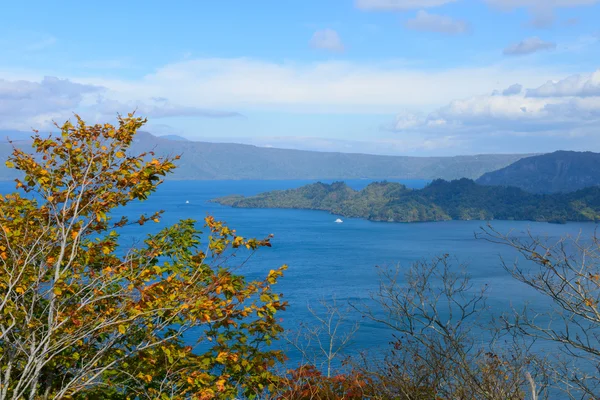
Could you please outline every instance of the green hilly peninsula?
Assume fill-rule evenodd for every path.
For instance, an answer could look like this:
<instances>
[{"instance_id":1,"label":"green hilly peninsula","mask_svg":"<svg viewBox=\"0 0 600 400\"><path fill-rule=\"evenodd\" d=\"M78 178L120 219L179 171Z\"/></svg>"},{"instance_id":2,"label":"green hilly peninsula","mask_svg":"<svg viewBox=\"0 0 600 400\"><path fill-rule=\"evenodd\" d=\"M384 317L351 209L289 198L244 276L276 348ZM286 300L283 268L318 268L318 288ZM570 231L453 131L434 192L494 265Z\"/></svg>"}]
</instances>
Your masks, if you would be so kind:
<instances>
[{"instance_id":1,"label":"green hilly peninsula","mask_svg":"<svg viewBox=\"0 0 600 400\"><path fill-rule=\"evenodd\" d=\"M570 192L582 189L586 187L600 185L600 154L591 152L557 151L552 153L523 158L508 166L495 171L489 172L477 179L477 183L485 185L514 186L533 193L547 193Z\"/></svg>"},{"instance_id":2,"label":"green hilly peninsula","mask_svg":"<svg viewBox=\"0 0 600 400\"><path fill-rule=\"evenodd\" d=\"M250 197L234 195L215 199L212 201L227 206L245 208L286 208L324 210L340 216L364 218L374 221L407 222L457 220L524 220L554 222L579 221L595 221L600 219L600 187L590 187L576 192L555 194L533 194L514 187L480 185L466 178L451 181L435 180L423 189L413 190L399 183L383 182L372 183L358 192L342 182L310 184L296 189L269 192Z\"/></svg>"}]
</instances>

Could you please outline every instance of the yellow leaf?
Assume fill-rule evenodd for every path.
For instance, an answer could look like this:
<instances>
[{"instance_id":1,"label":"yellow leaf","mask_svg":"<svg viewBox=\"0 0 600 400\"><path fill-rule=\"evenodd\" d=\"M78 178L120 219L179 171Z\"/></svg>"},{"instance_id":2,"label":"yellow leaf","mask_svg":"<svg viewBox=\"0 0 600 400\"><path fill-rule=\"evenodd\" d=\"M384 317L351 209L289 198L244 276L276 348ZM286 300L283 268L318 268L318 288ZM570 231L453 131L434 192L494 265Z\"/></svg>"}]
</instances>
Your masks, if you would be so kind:
<instances>
[{"instance_id":1,"label":"yellow leaf","mask_svg":"<svg viewBox=\"0 0 600 400\"><path fill-rule=\"evenodd\" d=\"M58 296L62 294L62 289L58 287L55 287L53 290L54 294Z\"/></svg>"},{"instance_id":2,"label":"yellow leaf","mask_svg":"<svg viewBox=\"0 0 600 400\"><path fill-rule=\"evenodd\" d=\"M595 306L594 305L594 301L590 299L585 299L585 305L589 307Z\"/></svg>"},{"instance_id":3,"label":"yellow leaf","mask_svg":"<svg viewBox=\"0 0 600 400\"><path fill-rule=\"evenodd\" d=\"M125 154L121 151L119 151L115 153L115 155L117 158L121 158L125 157Z\"/></svg>"},{"instance_id":4,"label":"yellow leaf","mask_svg":"<svg viewBox=\"0 0 600 400\"><path fill-rule=\"evenodd\" d=\"M118 328L119 333L124 334L126 333L127 329L125 325L119 325Z\"/></svg>"}]
</instances>

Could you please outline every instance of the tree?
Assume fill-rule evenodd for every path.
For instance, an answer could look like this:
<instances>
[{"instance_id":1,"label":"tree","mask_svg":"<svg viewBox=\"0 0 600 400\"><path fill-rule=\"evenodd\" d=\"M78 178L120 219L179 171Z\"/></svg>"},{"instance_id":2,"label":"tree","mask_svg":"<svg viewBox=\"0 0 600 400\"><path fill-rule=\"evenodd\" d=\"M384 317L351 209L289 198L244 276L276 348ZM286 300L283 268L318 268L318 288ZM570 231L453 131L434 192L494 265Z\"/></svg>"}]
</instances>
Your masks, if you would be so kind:
<instances>
[{"instance_id":1,"label":"tree","mask_svg":"<svg viewBox=\"0 0 600 400\"><path fill-rule=\"evenodd\" d=\"M351 314L352 308L348 306L341 308L334 296L329 302L323 297L316 308L308 304L307 307L312 321L300 321L298 328L294 330L290 330L284 334L284 340L302 355L301 366L311 365L324 370L324 375L328 378L332 377L335 362L342 363L342 358L347 347L351 345L351 340L359 328L358 322L352 322Z\"/></svg>"},{"instance_id":2,"label":"tree","mask_svg":"<svg viewBox=\"0 0 600 400\"><path fill-rule=\"evenodd\" d=\"M600 310L600 240L594 235L591 239L578 236L553 239L535 237L530 233L523 239L509 233L504 235L490 226L483 229L479 237L492 242L508 246L516 250L522 255L523 259L513 263L502 261L505 269L516 279L536 291L541 297L537 307L529 305L511 315L505 315L502 320L506 330L518 335L557 344L556 349L562 351L562 355L554 358L554 374L558 385L569 398L597 398L600 393Z\"/></svg>"},{"instance_id":3,"label":"tree","mask_svg":"<svg viewBox=\"0 0 600 400\"><path fill-rule=\"evenodd\" d=\"M400 268L380 270L381 278L380 288L372 297L377 308L364 308L363 313L374 321L390 328L394 333L393 349L380 359L369 355L363 362L363 368L373 386L370 390L385 399L421 400L430 399L482 399L491 400L524 399L528 390L533 390L532 397L545 393L545 387L536 387L534 379L544 379L544 370L536 363L536 359L519 342L497 343L497 333L493 327L485 324L482 319L490 316L486 305L487 287L476 288L471 284L469 275L463 269L453 266L449 255L434 258L431 262L421 261L415 263L405 271Z\"/></svg>"},{"instance_id":4,"label":"tree","mask_svg":"<svg viewBox=\"0 0 600 400\"><path fill-rule=\"evenodd\" d=\"M323 297L316 306L307 305L310 316L309 320L301 321L296 329L288 330L282 338L302 356L297 368L287 371L278 383L274 398L293 399L319 399L323 400L352 399L372 398L370 394L365 391L368 385L368 377L348 366L342 358L359 326L358 322L352 322L351 307L347 306L342 308L334 296L329 302Z\"/></svg>"},{"instance_id":5,"label":"tree","mask_svg":"<svg viewBox=\"0 0 600 400\"><path fill-rule=\"evenodd\" d=\"M136 131L147 121L130 114L119 118L117 127L108 124L89 126L76 115L76 125L67 122L59 127L60 135L42 137L37 131L33 139L33 155L16 148L6 164L24 173L15 183L20 192L0 197L0 399L119 398L230 398L240 394L251 397L263 392L276 379L270 369L283 355L267 347L282 331L274 316L286 306L271 288L286 266L270 271L265 279L249 282L226 265L237 254L249 256L260 247L270 246L269 240L246 239L222 223L207 216L208 242L201 247L201 234L193 220L184 220L149 236L133 248L123 248L119 242L119 229L132 224L160 223L161 212L113 221L110 212L133 201L146 199L175 167L176 158L155 158L153 153L132 155L128 152ZM182 336L195 334L199 339L191 346L186 346Z\"/></svg>"}]
</instances>

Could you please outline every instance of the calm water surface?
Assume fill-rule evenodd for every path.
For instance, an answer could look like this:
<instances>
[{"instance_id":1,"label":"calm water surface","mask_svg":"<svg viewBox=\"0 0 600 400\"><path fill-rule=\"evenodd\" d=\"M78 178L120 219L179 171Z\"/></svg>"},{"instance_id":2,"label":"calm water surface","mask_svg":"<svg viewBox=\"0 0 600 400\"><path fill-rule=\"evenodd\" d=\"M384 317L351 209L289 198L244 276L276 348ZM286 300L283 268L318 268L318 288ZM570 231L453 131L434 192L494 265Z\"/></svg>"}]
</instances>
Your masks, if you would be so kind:
<instances>
[{"instance_id":1,"label":"calm water surface","mask_svg":"<svg viewBox=\"0 0 600 400\"><path fill-rule=\"evenodd\" d=\"M290 266L277 286L291 306L283 315L286 328L294 328L302 321L310 321L307 304L316 304L319 299L335 297L339 303L368 301L370 294L378 288L378 275L376 266L392 267L398 264L407 265L415 261L447 253L466 265L476 288L488 284L490 310L499 313L529 301L536 306L541 299L521 284L508 276L501 265L500 256L508 261L517 260L517 254L514 250L474 238L474 234L487 223L483 221L456 221L429 223L386 223L344 218L344 224L333 223L337 216L321 211L269 209L239 209L226 207L207 202L212 198L232 194L254 195L261 192L298 187L311 181L218 181L214 182L166 182L152 199L142 205L138 211L150 210L158 206L166 210L164 222L172 223L181 218L193 218L201 220L207 213L225 221L242 235L261 237L274 233L273 247L260 250L241 272L250 277L264 276L269 270L284 264ZM597 226L592 223L569 223L565 225L517 221L494 221L493 225L498 231L525 237L528 231L552 239L568 234L591 236ZM353 350L385 349L391 339L391 331L358 317L362 326L354 338ZM408 187L422 188L427 181L403 181ZM370 181L347 181L352 188L361 189Z\"/></svg>"},{"instance_id":2,"label":"calm water surface","mask_svg":"<svg viewBox=\"0 0 600 400\"><path fill-rule=\"evenodd\" d=\"M160 209L166 210L161 224L148 224L143 228L155 230L184 218L192 218L201 221L208 213L225 222L243 236L265 237L274 233L273 247L260 250L239 272L249 277L264 277L269 270L285 264L290 267L277 287L291 305L283 315L283 324L290 329L308 319L307 304L314 304L320 299L335 296L338 302L369 300L369 294L378 288L377 266L409 265L413 261L448 253L466 265L476 287L486 284L490 287L490 309L499 312L527 301L540 301L521 284L508 277L500 262L500 255L507 260L516 260L517 254L511 249L475 239L474 233L486 224L482 221L458 221L410 224L371 222L359 219L345 219L343 224L334 223L336 217L326 212L303 210L255 209L235 209L207 202L216 197L233 194L253 195L265 191L298 187L312 181L168 181L148 201L128 206L128 214L135 215ZM494 221L493 226L498 230L524 236L529 229L534 234L556 238L565 234L591 236L597 226L592 223L570 223L563 225L530 222ZM362 326L354 338L353 350L384 349L391 339L391 331L361 319ZM142 238L138 227L123 236L124 241ZM359 189L367 185L369 181L347 181L350 186ZM424 186L426 181L403 181L409 187L418 188ZM4 192L11 191L15 184L1 183L0 188Z\"/></svg>"}]
</instances>

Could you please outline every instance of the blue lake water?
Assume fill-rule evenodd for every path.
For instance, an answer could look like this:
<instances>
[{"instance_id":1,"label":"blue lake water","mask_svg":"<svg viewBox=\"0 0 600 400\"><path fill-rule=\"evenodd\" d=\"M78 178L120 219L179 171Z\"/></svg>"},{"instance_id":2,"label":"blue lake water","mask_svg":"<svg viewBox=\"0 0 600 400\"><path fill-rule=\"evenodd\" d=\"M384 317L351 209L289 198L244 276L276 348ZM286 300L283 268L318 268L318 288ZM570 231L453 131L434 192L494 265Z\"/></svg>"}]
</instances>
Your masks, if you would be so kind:
<instances>
[{"instance_id":1,"label":"blue lake water","mask_svg":"<svg viewBox=\"0 0 600 400\"><path fill-rule=\"evenodd\" d=\"M527 301L540 301L537 297L522 284L510 278L501 266L500 255L506 260L514 260L518 257L514 250L474 238L474 233L487 223L483 221L457 221L409 224L372 222L360 219L345 219L343 224L334 223L336 217L326 212L302 210L258 209L235 209L208 202L212 198L233 194L253 195L265 191L298 187L312 181L167 181L148 201L128 206L128 214L137 215L161 209L166 210L161 224L148 224L144 227L148 232L185 218L201 220L208 214L225 221L240 234L246 237L264 237L273 233L272 248L261 249L239 272L249 277L264 277L269 270L287 263L289 267L277 287L291 307L282 315L284 327L297 327L300 321L310 320L306 304L316 304L319 299L335 296L338 302L369 300L369 294L378 288L377 266L409 265L413 261L448 253L466 265L476 287L488 284L490 309L499 312ZM564 225L516 221L494 221L493 226L498 230L524 236L529 229L533 234L557 238L566 234L592 236L596 227L594 223L568 223ZM354 337L353 351L383 349L391 339L390 330L361 319L362 326ZM137 226L122 238L126 240L143 239ZM359 189L367 185L369 181L347 181L350 186ZM402 181L412 188L423 187L426 181ZM5 193L15 188L13 183L0 183L0 190Z\"/></svg>"},{"instance_id":2,"label":"blue lake water","mask_svg":"<svg viewBox=\"0 0 600 400\"><path fill-rule=\"evenodd\" d=\"M208 214L226 222L244 236L264 237L273 233L272 248L261 249L240 272L250 277L262 277L271 269L287 263L289 268L277 286L291 306L282 316L285 328L296 328L300 322L311 322L306 304L315 304L322 298L330 299L334 296L339 303L368 301L370 294L378 288L379 279L376 266L393 267L399 264L407 266L415 261L448 253L460 263L466 264L475 288L488 284L490 310L499 313L526 302L539 303L540 297L508 275L501 265L500 256L508 261L516 260L518 256L514 250L478 239L473 235L487 222L483 221L457 221L411 224L372 222L360 219L345 219L343 224L333 223L337 217L326 212L307 210L263 209L236 209L207 202L216 197L232 194L254 195L261 192L299 187L312 181L212 181L172 182L165 183L149 201L130 207L133 213L147 212L159 207L165 210L164 223L173 223L182 218L201 219ZM563 225L522 221L494 221L493 225L498 231L525 237L528 231L535 235L546 236L550 239L570 234L591 237L597 226L593 223L570 223ZM362 325L355 335L351 351L385 349L392 338L390 330L357 316ZM413 189L423 187L427 181L401 181ZM367 185L369 181L347 181L350 186L359 189ZM295 352L289 354L294 360Z\"/></svg>"}]
</instances>

